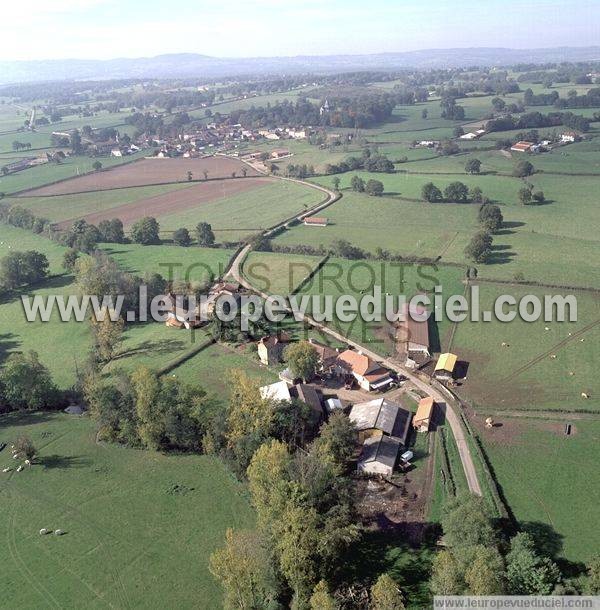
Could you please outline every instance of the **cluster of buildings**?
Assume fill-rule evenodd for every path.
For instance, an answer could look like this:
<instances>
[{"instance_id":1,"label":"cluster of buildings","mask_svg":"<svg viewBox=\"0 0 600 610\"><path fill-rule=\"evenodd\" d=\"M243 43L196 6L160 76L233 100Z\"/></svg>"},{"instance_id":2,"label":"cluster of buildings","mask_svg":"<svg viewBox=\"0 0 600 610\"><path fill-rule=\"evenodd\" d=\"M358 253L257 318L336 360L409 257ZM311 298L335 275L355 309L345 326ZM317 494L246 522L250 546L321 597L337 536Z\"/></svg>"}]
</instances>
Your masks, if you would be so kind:
<instances>
[{"instance_id":1,"label":"cluster of buildings","mask_svg":"<svg viewBox=\"0 0 600 610\"><path fill-rule=\"evenodd\" d=\"M577 133L573 131L567 131L562 133L556 141L546 139L536 143L524 140L516 142L511 148L510 150L514 152L535 153L545 152L557 146L560 146L576 142L581 140L581 136Z\"/></svg>"}]
</instances>

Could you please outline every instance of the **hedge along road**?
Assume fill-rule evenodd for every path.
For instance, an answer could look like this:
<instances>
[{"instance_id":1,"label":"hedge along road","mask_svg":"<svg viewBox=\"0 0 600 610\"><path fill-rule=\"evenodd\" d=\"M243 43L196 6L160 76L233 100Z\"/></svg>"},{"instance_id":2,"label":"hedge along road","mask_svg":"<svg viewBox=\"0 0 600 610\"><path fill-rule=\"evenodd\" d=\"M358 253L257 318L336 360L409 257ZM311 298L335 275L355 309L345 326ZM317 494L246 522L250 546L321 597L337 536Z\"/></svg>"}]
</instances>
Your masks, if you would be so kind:
<instances>
[{"instance_id":1,"label":"hedge along road","mask_svg":"<svg viewBox=\"0 0 600 610\"><path fill-rule=\"evenodd\" d=\"M417 388L433 398L438 403L443 406L445 415L455 440L470 492L481 497L482 492L464 429L454 408L443 393L444 388L434 380L424 380L389 359L383 359L377 354L305 314L300 314L301 321L305 322L339 341L355 348L373 360L409 379ZM230 266L229 273L240 285L257 294L269 302L273 302L273 297L264 292L257 289L245 278L242 272L242 266L252 247L249 243L237 253ZM291 181L319 190L327 195L327 200L298 216L299 220L324 209L339 199L342 195L322 186L295 179L279 177L279 179ZM262 235L267 237L290 220L289 219L263 232ZM287 309L291 314L293 310L288 305Z\"/></svg>"}]
</instances>

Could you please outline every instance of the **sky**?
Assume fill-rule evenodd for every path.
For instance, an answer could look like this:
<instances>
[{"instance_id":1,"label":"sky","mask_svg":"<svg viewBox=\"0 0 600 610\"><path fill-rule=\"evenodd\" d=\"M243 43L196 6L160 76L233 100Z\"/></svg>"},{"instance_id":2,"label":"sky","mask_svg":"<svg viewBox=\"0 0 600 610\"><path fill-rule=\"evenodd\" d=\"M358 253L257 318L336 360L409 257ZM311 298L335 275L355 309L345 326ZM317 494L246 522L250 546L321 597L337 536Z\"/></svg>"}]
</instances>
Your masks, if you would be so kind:
<instances>
[{"instance_id":1,"label":"sky","mask_svg":"<svg viewBox=\"0 0 600 610\"><path fill-rule=\"evenodd\" d=\"M220 0L209 2L197 0L27 0L22 3L8 0L2 3L0 27L0 60L61 59L106 59L118 57L150 57L166 53L191 52L220 57L253 57L398 52L422 49L464 47L500 47L525 48L600 45L600 0L359 0Z\"/></svg>"}]
</instances>

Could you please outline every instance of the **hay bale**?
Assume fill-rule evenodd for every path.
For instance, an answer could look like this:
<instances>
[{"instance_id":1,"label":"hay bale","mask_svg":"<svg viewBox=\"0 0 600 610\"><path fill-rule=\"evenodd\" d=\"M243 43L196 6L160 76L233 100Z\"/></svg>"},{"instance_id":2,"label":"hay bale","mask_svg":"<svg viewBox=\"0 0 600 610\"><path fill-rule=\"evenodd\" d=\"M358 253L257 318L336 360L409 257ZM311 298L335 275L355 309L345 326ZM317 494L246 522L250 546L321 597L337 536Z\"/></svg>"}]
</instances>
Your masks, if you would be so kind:
<instances>
[{"instance_id":1,"label":"hay bale","mask_svg":"<svg viewBox=\"0 0 600 610\"><path fill-rule=\"evenodd\" d=\"M50 530L46 528L42 528L39 530L39 534L41 535L45 535L51 533L51 530Z\"/></svg>"},{"instance_id":2,"label":"hay bale","mask_svg":"<svg viewBox=\"0 0 600 610\"><path fill-rule=\"evenodd\" d=\"M58 529L54 531L54 535L58 536L62 536L64 533L64 531L60 529Z\"/></svg>"}]
</instances>

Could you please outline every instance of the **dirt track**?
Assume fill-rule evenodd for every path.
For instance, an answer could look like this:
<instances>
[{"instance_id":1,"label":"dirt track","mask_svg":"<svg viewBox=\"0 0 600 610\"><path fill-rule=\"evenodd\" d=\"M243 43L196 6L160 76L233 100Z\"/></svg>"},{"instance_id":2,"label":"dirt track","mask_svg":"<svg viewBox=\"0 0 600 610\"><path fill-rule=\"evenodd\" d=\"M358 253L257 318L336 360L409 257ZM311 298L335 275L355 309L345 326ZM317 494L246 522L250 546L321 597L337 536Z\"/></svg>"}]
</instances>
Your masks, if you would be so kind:
<instances>
[{"instance_id":1,"label":"dirt track","mask_svg":"<svg viewBox=\"0 0 600 610\"><path fill-rule=\"evenodd\" d=\"M101 221L119 218L126 227L144 216L158 217L187 210L213 201L222 197L226 197L249 191L267 184L272 181L267 177L247 179L241 178L233 180L211 181L200 183L195 183L189 187L165 193L101 211L88 214L80 217L93 224L97 224ZM76 217L57 224L60 229L70 227Z\"/></svg>"},{"instance_id":2,"label":"dirt track","mask_svg":"<svg viewBox=\"0 0 600 610\"><path fill-rule=\"evenodd\" d=\"M173 182L181 182L187 180L187 172L191 171L194 180L204 180L203 172L207 170L209 179L231 177L232 172L236 172L238 176L242 176L242 169L246 170L248 176L256 176L259 172L235 159L221 156L214 156L200 159L172 158L158 159L144 159L98 172L90 173L26 192L28 196L45 196L69 194L126 187L130 187Z\"/></svg>"}]
</instances>

